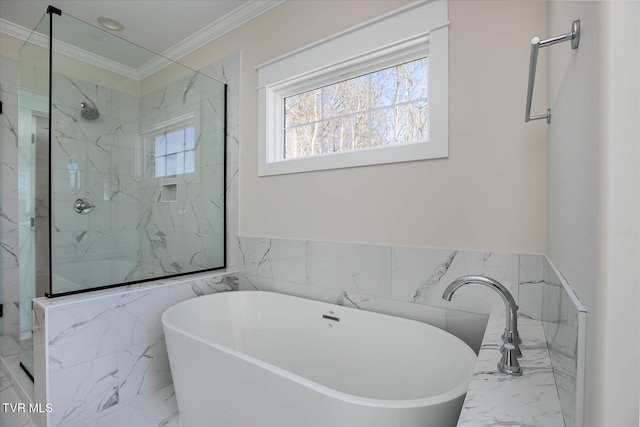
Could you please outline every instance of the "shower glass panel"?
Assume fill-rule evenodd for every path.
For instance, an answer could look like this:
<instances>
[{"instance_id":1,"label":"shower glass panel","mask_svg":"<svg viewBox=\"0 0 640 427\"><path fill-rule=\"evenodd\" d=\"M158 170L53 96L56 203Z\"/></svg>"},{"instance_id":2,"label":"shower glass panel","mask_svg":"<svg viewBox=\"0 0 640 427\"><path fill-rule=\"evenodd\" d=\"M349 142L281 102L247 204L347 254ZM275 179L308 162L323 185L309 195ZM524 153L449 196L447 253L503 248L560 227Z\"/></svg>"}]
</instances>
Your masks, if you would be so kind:
<instances>
[{"instance_id":1,"label":"shower glass panel","mask_svg":"<svg viewBox=\"0 0 640 427\"><path fill-rule=\"evenodd\" d=\"M19 298L19 316L21 357L20 364L32 376L33 368L32 312L31 302L33 298L43 296L49 290L49 194L48 176L49 140L49 56L48 37L50 29L50 18L46 14L19 51L20 75L20 84L18 101L18 183L19 281L20 285Z\"/></svg>"},{"instance_id":2,"label":"shower glass panel","mask_svg":"<svg viewBox=\"0 0 640 427\"><path fill-rule=\"evenodd\" d=\"M224 267L224 232L225 86L221 83L63 13L53 18L53 35L51 105L51 296Z\"/></svg>"},{"instance_id":3,"label":"shower glass panel","mask_svg":"<svg viewBox=\"0 0 640 427\"><path fill-rule=\"evenodd\" d=\"M50 7L20 52L19 140L20 313L21 339L25 340L23 363L26 370L32 372L33 357L28 345L32 328L31 299L44 295L53 297L223 268L225 264L225 185L226 85L170 60Z\"/></svg>"}]
</instances>

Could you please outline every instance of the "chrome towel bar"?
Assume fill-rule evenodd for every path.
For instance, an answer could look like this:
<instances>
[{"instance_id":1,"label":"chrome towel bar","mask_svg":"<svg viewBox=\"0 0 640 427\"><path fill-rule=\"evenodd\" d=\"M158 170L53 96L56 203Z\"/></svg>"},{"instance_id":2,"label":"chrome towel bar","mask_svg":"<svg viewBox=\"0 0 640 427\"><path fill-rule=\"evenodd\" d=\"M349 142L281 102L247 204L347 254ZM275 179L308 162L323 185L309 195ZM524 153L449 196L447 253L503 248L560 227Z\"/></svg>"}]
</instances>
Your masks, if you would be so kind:
<instances>
[{"instance_id":1,"label":"chrome towel bar","mask_svg":"<svg viewBox=\"0 0 640 427\"><path fill-rule=\"evenodd\" d=\"M559 43L567 41L571 41L571 49L577 49L579 45L580 35L580 20L574 20L572 24L571 32L544 40L542 40L538 37L534 37L531 41L531 49L528 86L527 95L525 117L525 122L532 120L546 119L547 123L550 123L551 119L551 111L548 107L546 114L542 115L531 116L531 107L537 63L538 52L539 48L550 46Z\"/></svg>"}]
</instances>

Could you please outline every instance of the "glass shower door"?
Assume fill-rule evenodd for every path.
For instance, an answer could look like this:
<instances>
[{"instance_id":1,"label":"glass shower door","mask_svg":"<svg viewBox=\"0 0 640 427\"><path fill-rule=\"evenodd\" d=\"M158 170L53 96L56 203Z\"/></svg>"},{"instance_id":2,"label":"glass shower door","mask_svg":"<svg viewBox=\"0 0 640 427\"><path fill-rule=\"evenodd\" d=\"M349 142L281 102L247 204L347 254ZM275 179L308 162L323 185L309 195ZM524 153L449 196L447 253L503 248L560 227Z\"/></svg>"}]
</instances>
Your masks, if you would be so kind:
<instances>
[{"instance_id":1,"label":"glass shower door","mask_svg":"<svg viewBox=\"0 0 640 427\"><path fill-rule=\"evenodd\" d=\"M19 52L20 70L20 84L18 102L18 167L19 271L20 292L19 299L19 312L21 359L21 366L33 377L32 302L33 298L46 295L49 285L49 159L49 55L46 43L49 35L50 21L46 14Z\"/></svg>"}]
</instances>

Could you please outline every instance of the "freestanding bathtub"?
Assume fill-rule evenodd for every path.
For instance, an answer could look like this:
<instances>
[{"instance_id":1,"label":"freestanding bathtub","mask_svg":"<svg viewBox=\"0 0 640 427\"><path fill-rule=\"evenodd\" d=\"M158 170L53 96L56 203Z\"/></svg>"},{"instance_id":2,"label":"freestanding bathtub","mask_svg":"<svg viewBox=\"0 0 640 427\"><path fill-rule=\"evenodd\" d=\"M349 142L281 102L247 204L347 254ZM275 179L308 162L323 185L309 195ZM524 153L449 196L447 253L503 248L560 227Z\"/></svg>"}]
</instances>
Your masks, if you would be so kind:
<instances>
[{"instance_id":1,"label":"freestanding bathtub","mask_svg":"<svg viewBox=\"0 0 640 427\"><path fill-rule=\"evenodd\" d=\"M405 426L438 427L455 426L475 363L476 355L464 342L443 330L419 322L276 293L252 291L214 294L191 299L172 306L163 313L162 320L182 427L264 427L302 427L367 426L401 427Z\"/></svg>"}]
</instances>

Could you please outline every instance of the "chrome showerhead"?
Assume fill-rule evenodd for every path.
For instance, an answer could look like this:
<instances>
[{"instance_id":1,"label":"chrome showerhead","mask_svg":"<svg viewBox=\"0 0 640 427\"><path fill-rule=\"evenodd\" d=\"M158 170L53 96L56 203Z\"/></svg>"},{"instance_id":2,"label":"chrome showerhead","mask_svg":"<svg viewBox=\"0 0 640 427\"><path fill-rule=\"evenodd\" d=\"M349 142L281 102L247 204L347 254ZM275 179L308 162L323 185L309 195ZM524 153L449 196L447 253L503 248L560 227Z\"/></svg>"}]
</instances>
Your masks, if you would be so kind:
<instances>
[{"instance_id":1,"label":"chrome showerhead","mask_svg":"<svg viewBox=\"0 0 640 427\"><path fill-rule=\"evenodd\" d=\"M83 102L80 104L81 108L81 116L86 120L93 120L97 119L100 115L100 114L97 108L89 106L87 103Z\"/></svg>"}]
</instances>

